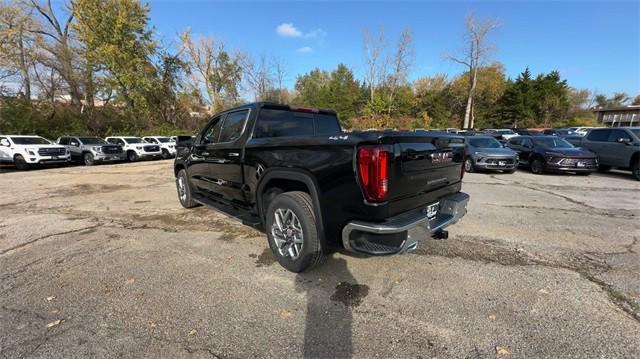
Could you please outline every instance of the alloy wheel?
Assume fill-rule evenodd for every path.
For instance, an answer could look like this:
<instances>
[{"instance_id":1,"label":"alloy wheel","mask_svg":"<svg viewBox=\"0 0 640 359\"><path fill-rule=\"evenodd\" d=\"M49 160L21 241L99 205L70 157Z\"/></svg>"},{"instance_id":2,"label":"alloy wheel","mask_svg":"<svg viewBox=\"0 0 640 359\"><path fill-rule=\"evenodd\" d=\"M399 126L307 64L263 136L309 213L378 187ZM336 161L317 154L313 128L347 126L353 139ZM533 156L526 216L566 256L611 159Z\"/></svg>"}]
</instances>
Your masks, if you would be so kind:
<instances>
[{"instance_id":1,"label":"alloy wheel","mask_svg":"<svg viewBox=\"0 0 640 359\"><path fill-rule=\"evenodd\" d=\"M297 259L300 255L303 244L303 230L299 219L291 209L278 208L274 213L274 221L271 228L271 233L278 251L281 256L290 258L292 260Z\"/></svg>"}]
</instances>

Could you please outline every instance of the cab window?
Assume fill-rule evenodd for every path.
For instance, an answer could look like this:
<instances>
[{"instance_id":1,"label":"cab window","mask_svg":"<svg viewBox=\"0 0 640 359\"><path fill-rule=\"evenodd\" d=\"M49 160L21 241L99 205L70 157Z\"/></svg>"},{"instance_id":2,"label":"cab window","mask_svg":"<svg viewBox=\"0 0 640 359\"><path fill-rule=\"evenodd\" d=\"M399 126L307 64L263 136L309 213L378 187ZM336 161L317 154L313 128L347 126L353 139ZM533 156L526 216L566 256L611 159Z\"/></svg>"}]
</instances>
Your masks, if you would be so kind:
<instances>
[{"instance_id":1,"label":"cab window","mask_svg":"<svg viewBox=\"0 0 640 359\"><path fill-rule=\"evenodd\" d=\"M220 135L222 124L222 117L218 116L211 121L209 127L205 130L201 140L201 144L209 144L218 142Z\"/></svg>"},{"instance_id":2,"label":"cab window","mask_svg":"<svg viewBox=\"0 0 640 359\"><path fill-rule=\"evenodd\" d=\"M588 135L587 139L591 141L604 142L608 141L610 134L611 130L607 129L602 129L604 130L592 130Z\"/></svg>"},{"instance_id":3,"label":"cab window","mask_svg":"<svg viewBox=\"0 0 640 359\"><path fill-rule=\"evenodd\" d=\"M63 138L60 138L59 143L61 145L68 145L69 143L69 138L65 137L61 137Z\"/></svg>"},{"instance_id":4,"label":"cab window","mask_svg":"<svg viewBox=\"0 0 640 359\"><path fill-rule=\"evenodd\" d=\"M238 139L241 135L244 128L247 117L249 110L242 110L227 114L223 122L218 142L223 143L228 142L232 142Z\"/></svg>"},{"instance_id":5,"label":"cab window","mask_svg":"<svg viewBox=\"0 0 640 359\"><path fill-rule=\"evenodd\" d=\"M608 139L609 142L617 142L621 139L625 140L626 141L632 141L631 137L629 135L626 131L617 129L616 130L612 130Z\"/></svg>"}]
</instances>

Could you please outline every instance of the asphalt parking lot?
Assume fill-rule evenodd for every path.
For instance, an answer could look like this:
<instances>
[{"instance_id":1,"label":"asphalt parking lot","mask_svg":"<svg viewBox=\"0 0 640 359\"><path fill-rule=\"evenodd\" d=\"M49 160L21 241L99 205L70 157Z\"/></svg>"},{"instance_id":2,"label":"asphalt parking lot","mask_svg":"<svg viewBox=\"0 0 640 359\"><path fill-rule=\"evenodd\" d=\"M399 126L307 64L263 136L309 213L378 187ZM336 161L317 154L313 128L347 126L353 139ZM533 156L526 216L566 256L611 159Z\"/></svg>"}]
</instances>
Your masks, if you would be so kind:
<instances>
[{"instance_id":1,"label":"asphalt parking lot","mask_svg":"<svg viewBox=\"0 0 640 359\"><path fill-rule=\"evenodd\" d=\"M274 263L264 235L208 208L183 209L176 198L171 160L141 163L62 168L17 172L0 169L0 354L6 358L27 357L303 357L519 357L640 358L640 184L625 173L595 174L589 177L560 175L534 175L520 170L514 174L467 174L463 190L472 196L468 215L450 230L450 240L425 242L411 255L367 258L334 253L321 268L297 276Z\"/></svg>"}]
</instances>

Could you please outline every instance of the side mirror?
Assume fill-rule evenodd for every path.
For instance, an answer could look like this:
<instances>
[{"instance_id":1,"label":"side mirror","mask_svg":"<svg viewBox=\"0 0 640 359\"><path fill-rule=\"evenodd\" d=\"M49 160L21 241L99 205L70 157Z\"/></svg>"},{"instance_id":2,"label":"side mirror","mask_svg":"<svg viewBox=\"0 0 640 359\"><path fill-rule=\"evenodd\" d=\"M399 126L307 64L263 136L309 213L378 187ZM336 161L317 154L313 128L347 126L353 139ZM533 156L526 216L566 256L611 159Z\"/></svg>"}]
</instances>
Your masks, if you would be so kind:
<instances>
[{"instance_id":1,"label":"side mirror","mask_svg":"<svg viewBox=\"0 0 640 359\"><path fill-rule=\"evenodd\" d=\"M193 143L193 137L191 136L177 136L177 138L176 145L179 147L190 147Z\"/></svg>"},{"instance_id":2,"label":"side mirror","mask_svg":"<svg viewBox=\"0 0 640 359\"><path fill-rule=\"evenodd\" d=\"M70 145L75 147L79 147L79 143L74 141L73 141L69 143L71 144Z\"/></svg>"},{"instance_id":3,"label":"side mirror","mask_svg":"<svg viewBox=\"0 0 640 359\"><path fill-rule=\"evenodd\" d=\"M619 138L617 141L618 143L627 144L631 143L631 139L629 138Z\"/></svg>"}]
</instances>

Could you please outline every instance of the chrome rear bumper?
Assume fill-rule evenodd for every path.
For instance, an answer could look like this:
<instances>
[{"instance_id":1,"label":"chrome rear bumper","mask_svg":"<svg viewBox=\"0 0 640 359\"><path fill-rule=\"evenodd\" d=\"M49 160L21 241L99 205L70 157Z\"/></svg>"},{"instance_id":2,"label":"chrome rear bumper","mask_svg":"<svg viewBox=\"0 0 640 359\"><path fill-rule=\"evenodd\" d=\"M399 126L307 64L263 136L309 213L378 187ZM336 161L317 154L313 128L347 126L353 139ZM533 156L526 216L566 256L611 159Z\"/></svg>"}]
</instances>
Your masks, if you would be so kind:
<instances>
[{"instance_id":1,"label":"chrome rear bumper","mask_svg":"<svg viewBox=\"0 0 640 359\"><path fill-rule=\"evenodd\" d=\"M342 229L342 239L343 245L348 251L371 254L397 254L409 252L415 249L419 240L430 238L437 232L460 220L466 213L466 208L470 197L467 193L459 192L440 199L438 212L434 218L429 219L425 208L420 210L407 212L391 218L386 221L376 223L360 221L351 221ZM385 245L384 240L372 244L369 239L377 236L382 237L389 236L396 243Z\"/></svg>"}]
</instances>

